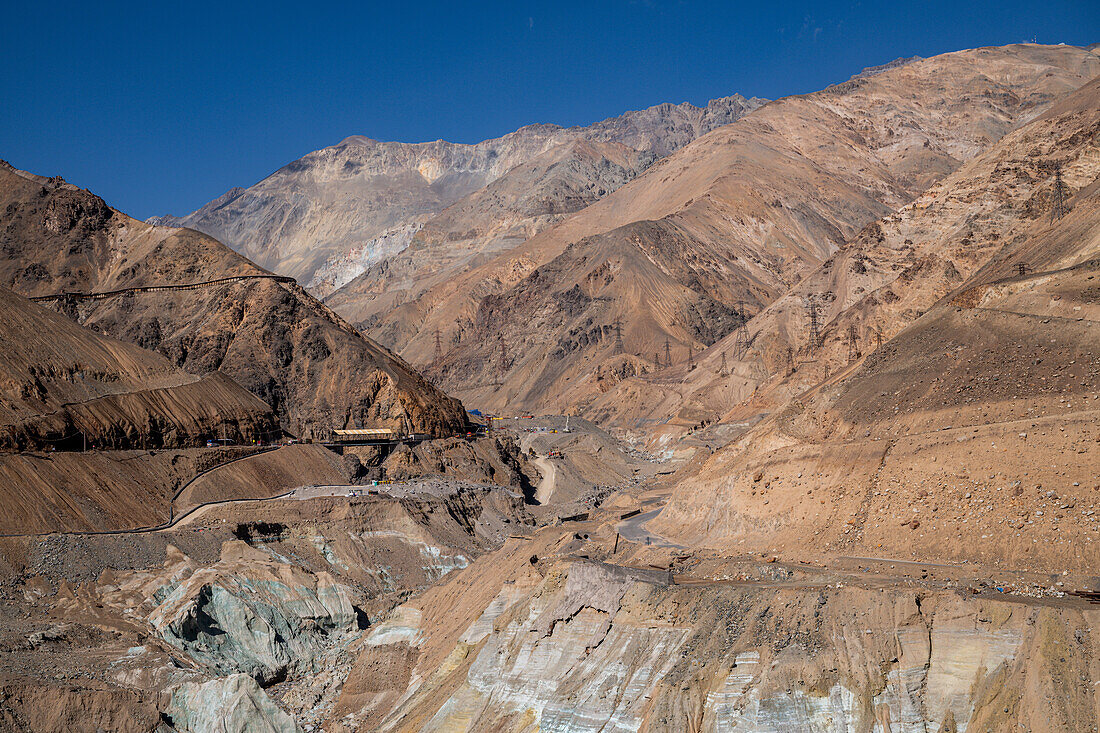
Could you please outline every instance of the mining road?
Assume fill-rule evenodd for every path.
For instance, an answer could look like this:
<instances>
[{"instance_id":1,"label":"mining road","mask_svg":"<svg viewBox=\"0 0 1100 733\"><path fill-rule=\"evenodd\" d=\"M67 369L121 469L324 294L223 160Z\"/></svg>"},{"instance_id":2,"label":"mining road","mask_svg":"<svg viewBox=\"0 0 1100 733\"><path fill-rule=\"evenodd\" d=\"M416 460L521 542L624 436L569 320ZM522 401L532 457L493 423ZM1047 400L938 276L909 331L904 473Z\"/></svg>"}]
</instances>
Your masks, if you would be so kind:
<instances>
[{"instance_id":1,"label":"mining road","mask_svg":"<svg viewBox=\"0 0 1100 733\"><path fill-rule=\"evenodd\" d=\"M663 506L623 520L616 526L616 530L622 539L632 542L654 546L680 549L684 546L673 543L666 539L649 531L645 526L647 522L657 516L662 510Z\"/></svg>"}]
</instances>

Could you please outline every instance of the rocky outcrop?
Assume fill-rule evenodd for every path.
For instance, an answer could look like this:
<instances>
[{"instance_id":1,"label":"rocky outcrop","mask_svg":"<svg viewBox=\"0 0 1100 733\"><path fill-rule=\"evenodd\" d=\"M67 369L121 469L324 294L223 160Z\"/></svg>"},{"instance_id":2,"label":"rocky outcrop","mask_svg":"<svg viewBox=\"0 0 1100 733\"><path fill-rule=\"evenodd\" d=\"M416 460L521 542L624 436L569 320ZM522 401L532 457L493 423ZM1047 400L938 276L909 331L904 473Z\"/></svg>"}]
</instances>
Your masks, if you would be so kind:
<instances>
[{"instance_id":1,"label":"rocky outcrop","mask_svg":"<svg viewBox=\"0 0 1100 733\"><path fill-rule=\"evenodd\" d=\"M251 730L267 730L272 709L263 687L308 730L326 719L345 682L353 650L365 642L366 628L379 627L393 606L408 595L462 569L513 531L531 531L521 496L500 488L460 487L453 483L436 486L422 484L412 495L397 498L376 492L351 500L340 491L309 500L232 503L190 514L185 525L162 532L100 536L56 535L40 540L0 539L5 562L24 562L19 571L4 564L0 596L0 723L16 730L96 730L94 722L82 728L81 711L95 714L112 729L146 731L155 729L159 709L173 730L209 730L210 721L224 718ZM317 446L296 446L260 455L300 465L304 454L294 449L326 451ZM278 474L277 463L253 473L252 491L274 490L263 482ZM234 484L249 477L231 474L243 461L208 475ZM168 541L189 549L186 555Z\"/></svg>"},{"instance_id":2,"label":"rocky outcrop","mask_svg":"<svg viewBox=\"0 0 1100 733\"><path fill-rule=\"evenodd\" d=\"M228 733L303 733L303 729L289 715L279 708L251 677L243 673L202 683L194 682L185 683L170 691L170 700L163 714L166 722L176 733L205 733L210 730Z\"/></svg>"},{"instance_id":3,"label":"rocky outcrop","mask_svg":"<svg viewBox=\"0 0 1100 733\"><path fill-rule=\"evenodd\" d=\"M423 477L445 477L458 481L514 487L529 500L533 498L534 488L542 477L528 454L522 452L518 443L512 436L506 434L473 440L456 438L428 442L412 446L399 446L390 452L383 452L376 449L349 449L345 451L345 459L354 477L364 481L381 478L401 481Z\"/></svg>"},{"instance_id":4,"label":"rocky outcrop","mask_svg":"<svg viewBox=\"0 0 1100 733\"><path fill-rule=\"evenodd\" d=\"M1095 612L964 599L953 594L818 586L757 589L713 583L705 586L670 586L643 572L579 563L551 568L542 580L500 585L495 598L481 590L485 610L444 658L432 639L449 637L447 610L412 603L393 618L413 628L399 637L379 630L375 646L362 653L368 658L387 645L413 645L419 661L396 708L380 719L379 710L369 705L362 713L382 730L401 729L415 713L423 722L421 730L683 731L852 731L1001 730L1017 721L1046 730L1072 731L1092 719L1094 694L1089 676L1077 677L1087 657ZM1046 697L1044 675L1055 673L1063 689L1058 700ZM355 713L341 722L354 727Z\"/></svg>"},{"instance_id":5,"label":"rocky outcrop","mask_svg":"<svg viewBox=\"0 0 1100 733\"><path fill-rule=\"evenodd\" d=\"M175 565L166 569L172 579L152 594L156 604L147 619L160 637L214 674L245 673L264 685L317 671L321 651L341 636L358 630L354 601L355 593L324 572L314 574L277 560L238 541L224 545L222 562L210 568L196 568L185 558L178 558Z\"/></svg>"}]
</instances>

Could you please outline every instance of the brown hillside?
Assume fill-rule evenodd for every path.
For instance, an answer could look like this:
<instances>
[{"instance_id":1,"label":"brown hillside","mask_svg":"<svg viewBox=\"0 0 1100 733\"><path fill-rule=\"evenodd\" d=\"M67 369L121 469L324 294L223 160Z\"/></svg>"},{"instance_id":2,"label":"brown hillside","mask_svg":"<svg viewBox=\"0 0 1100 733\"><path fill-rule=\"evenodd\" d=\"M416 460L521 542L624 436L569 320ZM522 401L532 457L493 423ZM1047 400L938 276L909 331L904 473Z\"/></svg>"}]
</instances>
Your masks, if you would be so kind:
<instances>
[{"instance_id":1,"label":"brown hillside","mask_svg":"<svg viewBox=\"0 0 1100 733\"><path fill-rule=\"evenodd\" d=\"M344 284L325 301L348 319L366 328L385 319L389 310L504 252L519 246L525 240L591 204L629 181L657 159L651 152L639 152L618 143L588 141L581 139L557 146L516 167L488 185L462 199L422 225L404 251L371 265L353 280ZM386 333L388 342L402 342L409 334Z\"/></svg>"},{"instance_id":2,"label":"brown hillside","mask_svg":"<svg viewBox=\"0 0 1100 733\"><path fill-rule=\"evenodd\" d=\"M1083 48L1022 45L953 53L892 68L808 95L780 100L703 137L649 168L637 179L516 249L394 310L370 332L381 338L417 331L408 343L392 342L414 364L432 363L436 329L453 348L433 370L470 403L491 408L560 409L572 405L584 412L604 389L599 378L603 366L627 375L655 368L654 357L669 339L675 363L686 363L688 349L707 347L734 327L736 301L744 299L750 314L778 298L868 224L913 200L927 187L1100 72L1100 58ZM616 355L615 320L621 320L628 367ZM500 340L513 357L500 359Z\"/></svg>"},{"instance_id":3,"label":"brown hillside","mask_svg":"<svg viewBox=\"0 0 1100 733\"><path fill-rule=\"evenodd\" d=\"M959 288L969 289L968 278L977 283L1015 276L1021 264L1029 275L1076 265L1100 253L1094 192L1100 164L1093 141L1100 127L1100 80L1095 80L1060 101L1041 117L1009 135L917 198L913 203L867 227L787 294L754 316L746 329L752 345L739 360L734 333L715 344L697 359L698 368L689 373L683 367L646 379L627 379L596 399L589 408L597 417L643 428L645 420L675 416L680 431L702 420L742 419L784 403L789 398L848 366L850 336L854 336L856 353L864 356L926 312L933 304ZM1069 214L1053 224L1050 217L1055 166L1061 166ZM817 298L822 326L820 345L810 353L806 300ZM786 354L790 348L795 372L789 375ZM723 355L730 375L721 376Z\"/></svg>"},{"instance_id":4,"label":"brown hillside","mask_svg":"<svg viewBox=\"0 0 1100 733\"><path fill-rule=\"evenodd\" d=\"M7 448L78 448L185 447L222 435L236 440L273 439L279 436L277 420L267 405L219 372L200 377L182 371L160 355L82 328L64 317L0 287L0 440Z\"/></svg>"},{"instance_id":5,"label":"brown hillside","mask_svg":"<svg viewBox=\"0 0 1100 733\"><path fill-rule=\"evenodd\" d=\"M383 423L441 435L463 429L465 417L460 404L444 396L406 365L357 332L295 284L266 279L249 279L186 290L133 293L95 300L62 301L58 305L80 323L159 352L186 370L200 375L219 370L271 405L291 432L317 437L345 424ZM159 227L139 222L107 207L100 198L56 179L44 179L4 167L0 171L0 241L2 282L29 296L71 291L101 292L137 286L190 284L239 275L265 275L264 271L209 237L190 230Z\"/></svg>"},{"instance_id":6,"label":"brown hillside","mask_svg":"<svg viewBox=\"0 0 1100 733\"><path fill-rule=\"evenodd\" d=\"M831 317L816 361L797 364L794 375L769 384L764 399L780 404L775 413L711 458L684 492L676 496L653 525L669 535L722 547L812 555L817 553L980 562L1050 571L1094 569L1100 560L1097 544L1100 389L1100 163L1092 143L1100 123L1096 102L1100 81L1070 96L899 213L880 221L875 235L858 239L872 265L896 272L892 279ZM900 329L891 339L854 364L821 383L827 359L837 364L841 344L833 335L865 321ZM1068 189L1067 215L1054 221L1049 213L1053 164L1061 164ZM890 242L899 243L899 260L882 259ZM898 261L914 255L925 267L902 268ZM780 395L806 387L811 387L784 405ZM743 415L762 406L751 402L733 411ZM838 300L854 291L837 288Z\"/></svg>"},{"instance_id":7,"label":"brown hillside","mask_svg":"<svg viewBox=\"0 0 1100 733\"><path fill-rule=\"evenodd\" d=\"M187 216L155 218L156 223L188 226L209 234L253 260L281 274L296 276L308 287L327 294L335 280L343 284L370 265L400 251L398 239L457 202L557 148L566 165L556 171L572 184L582 186L592 171L585 171L587 152L575 158L576 171L568 172L571 142L624 145L645 156L660 157L760 106L764 101L735 95L711 101L707 106L661 104L582 127L563 128L552 124L531 124L506 135L474 144L458 144L440 140L418 143L381 141L355 134L332 146L309 153L246 189L236 188ZM496 189L494 206L522 211L525 191L512 182ZM596 173L606 192L623 181L605 171ZM551 185L542 190L553 197L564 193ZM528 172L521 172L516 181L528 178Z\"/></svg>"}]
</instances>

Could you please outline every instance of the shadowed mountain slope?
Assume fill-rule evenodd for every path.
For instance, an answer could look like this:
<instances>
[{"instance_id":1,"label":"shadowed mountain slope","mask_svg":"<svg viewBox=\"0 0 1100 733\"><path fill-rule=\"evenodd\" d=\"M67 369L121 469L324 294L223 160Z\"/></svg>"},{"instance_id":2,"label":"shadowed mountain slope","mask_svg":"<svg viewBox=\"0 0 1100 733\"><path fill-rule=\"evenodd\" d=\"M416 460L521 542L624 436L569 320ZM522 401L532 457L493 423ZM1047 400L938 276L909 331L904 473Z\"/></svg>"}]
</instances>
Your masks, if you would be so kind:
<instances>
[{"instance_id":1,"label":"shadowed mountain slope","mask_svg":"<svg viewBox=\"0 0 1100 733\"><path fill-rule=\"evenodd\" d=\"M58 313L28 301L6 289L0 289L0 443L9 448L76 448L187 447L212 438L226 436L238 441L278 438L278 424L269 407L221 373L198 377L178 369L160 355L80 327Z\"/></svg>"},{"instance_id":2,"label":"shadowed mountain slope","mask_svg":"<svg viewBox=\"0 0 1100 733\"><path fill-rule=\"evenodd\" d=\"M191 230L160 227L136 221L108 207L100 198L61 181L24 174L5 165L0 171L0 282L27 296L40 296L62 292L98 293L146 286L171 286L175 289L125 292L102 298L63 298L52 302L80 323L163 354L179 367L196 374L221 371L272 406L288 430L304 437L326 435L330 428L351 424L384 424L443 435L464 429L465 417L460 404L437 391L411 368L356 331L294 283L279 280L210 237ZM220 280L190 290L177 286Z\"/></svg>"}]
</instances>

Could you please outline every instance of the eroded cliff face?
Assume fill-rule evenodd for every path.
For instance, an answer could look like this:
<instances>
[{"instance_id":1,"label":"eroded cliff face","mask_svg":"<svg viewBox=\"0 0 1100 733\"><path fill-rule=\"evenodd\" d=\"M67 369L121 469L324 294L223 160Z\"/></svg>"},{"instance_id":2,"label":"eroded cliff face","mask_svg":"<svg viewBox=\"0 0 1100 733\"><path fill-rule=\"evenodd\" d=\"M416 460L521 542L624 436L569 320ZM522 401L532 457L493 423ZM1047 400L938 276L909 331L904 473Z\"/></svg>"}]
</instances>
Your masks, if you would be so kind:
<instances>
[{"instance_id":1,"label":"eroded cliff face","mask_svg":"<svg viewBox=\"0 0 1100 733\"><path fill-rule=\"evenodd\" d=\"M352 504L347 498L230 505L195 514L185 526L162 535L130 535L90 540L81 536L57 536L45 546L38 540L1 540L5 582L0 589L0 652L6 659L0 675L0 720L16 730L90 730L179 731L240 730L287 731L312 730L329 715L368 629L381 628L391 609L410 594L465 568L478 556L499 545L506 531L522 531L530 521L520 496L502 488L450 488L416 498L366 497ZM13 562L25 571L11 575Z\"/></svg>"},{"instance_id":2,"label":"eroded cliff face","mask_svg":"<svg viewBox=\"0 0 1100 733\"><path fill-rule=\"evenodd\" d=\"M399 636L381 628L370 635L357 669L396 654L418 660L405 685L392 690L398 705L388 712L340 707L339 731L378 726L381 730L532 731L902 731L953 730L1089 730L1095 722L1099 701L1092 681L1098 668L1095 626L1100 610L965 599L951 592L855 587L809 579L777 579L754 587L720 582L669 586L659 573L579 561L530 571L499 587L474 622L466 626L446 654L436 639L454 630L435 627L452 616L434 606L445 596L432 596L432 605L413 601L395 613L405 631Z\"/></svg>"}]
</instances>

